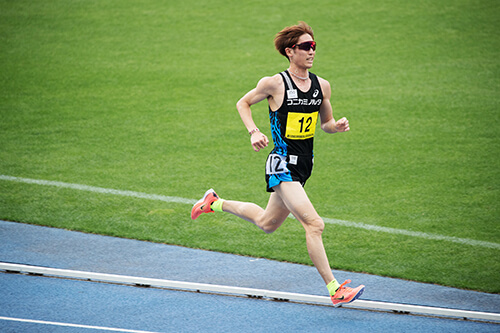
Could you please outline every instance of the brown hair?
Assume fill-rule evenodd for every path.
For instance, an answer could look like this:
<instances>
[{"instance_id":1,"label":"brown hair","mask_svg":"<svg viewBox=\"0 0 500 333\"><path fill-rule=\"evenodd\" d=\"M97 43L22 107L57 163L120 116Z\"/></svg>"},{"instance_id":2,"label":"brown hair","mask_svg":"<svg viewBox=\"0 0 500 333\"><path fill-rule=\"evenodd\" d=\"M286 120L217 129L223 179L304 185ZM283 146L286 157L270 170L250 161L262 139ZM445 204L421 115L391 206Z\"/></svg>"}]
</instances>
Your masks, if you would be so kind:
<instances>
[{"instance_id":1,"label":"brown hair","mask_svg":"<svg viewBox=\"0 0 500 333\"><path fill-rule=\"evenodd\" d=\"M314 39L313 29L306 23L302 21L298 21L300 22L296 25L287 27L280 31L275 37L274 41L276 49L284 56L287 57L285 49L290 47L297 43L300 37L305 34L309 34Z\"/></svg>"}]
</instances>

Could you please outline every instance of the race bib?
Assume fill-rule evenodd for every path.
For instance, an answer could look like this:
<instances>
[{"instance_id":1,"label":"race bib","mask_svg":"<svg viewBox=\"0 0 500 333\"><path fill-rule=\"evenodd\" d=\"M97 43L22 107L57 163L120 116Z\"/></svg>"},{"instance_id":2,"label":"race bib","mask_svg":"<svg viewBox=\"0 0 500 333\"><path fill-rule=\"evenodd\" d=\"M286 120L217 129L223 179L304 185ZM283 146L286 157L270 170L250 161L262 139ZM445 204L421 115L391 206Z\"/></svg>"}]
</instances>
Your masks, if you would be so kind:
<instances>
[{"instance_id":1,"label":"race bib","mask_svg":"<svg viewBox=\"0 0 500 333\"><path fill-rule=\"evenodd\" d=\"M289 139L296 140L301 140L308 139L314 137L318 116L319 111L311 113L298 113L290 112L288 113L285 137Z\"/></svg>"},{"instance_id":2,"label":"race bib","mask_svg":"<svg viewBox=\"0 0 500 333\"><path fill-rule=\"evenodd\" d=\"M279 174L288 172L287 166L286 157L281 155L275 154L269 154L266 163L266 174L268 175Z\"/></svg>"}]
</instances>

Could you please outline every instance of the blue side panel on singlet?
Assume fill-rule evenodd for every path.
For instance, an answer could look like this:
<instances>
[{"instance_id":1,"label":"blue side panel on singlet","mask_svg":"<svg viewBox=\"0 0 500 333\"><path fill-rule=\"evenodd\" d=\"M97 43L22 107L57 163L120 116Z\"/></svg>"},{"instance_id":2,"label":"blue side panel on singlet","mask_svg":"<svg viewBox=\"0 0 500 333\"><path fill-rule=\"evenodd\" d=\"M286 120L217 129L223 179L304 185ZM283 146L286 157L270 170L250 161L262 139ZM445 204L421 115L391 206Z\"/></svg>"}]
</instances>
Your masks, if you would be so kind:
<instances>
[{"instance_id":1,"label":"blue side panel on singlet","mask_svg":"<svg viewBox=\"0 0 500 333\"><path fill-rule=\"evenodd\" d=\"M270 122L271 126L271 130L273 141L275 145L275 147L272 151L283 156L287 156L287 145L283 139L283 136L281 132L282 125L281 125L279 117L277 112L269 112Z\"/></svg>"}]
</instances>

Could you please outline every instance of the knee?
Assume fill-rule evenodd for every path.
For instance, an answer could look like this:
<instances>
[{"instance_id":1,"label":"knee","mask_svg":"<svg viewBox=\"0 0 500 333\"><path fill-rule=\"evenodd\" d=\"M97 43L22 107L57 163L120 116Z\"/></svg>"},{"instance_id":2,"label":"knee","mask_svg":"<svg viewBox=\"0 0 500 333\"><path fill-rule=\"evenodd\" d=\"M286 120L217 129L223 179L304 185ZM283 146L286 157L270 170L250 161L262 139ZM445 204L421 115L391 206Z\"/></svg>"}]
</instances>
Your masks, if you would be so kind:
<instances>
[{"instance_id":1,"label":"knee","mask_svg":"<svg viewBox=\"0 0 500 333\"><path fill-rule=\"evenodd\" d=\"M268 234L272 233L278 229L281 224L277 219L268 219L266 220L261 220L259 224L261 230Z\"/></svg>"},{"instance_id":2,"label":"knee","mask_svg":"<svg viewBox=\"0 0 500 333\"><path fill-rule=\"evenodd\" d=\"M304 218L303 223L306 230L310 235L322 235L323 232L325 227L325 224L322 218L318 216L314 217L308 218Z\"/></svg>"}]
</instances>

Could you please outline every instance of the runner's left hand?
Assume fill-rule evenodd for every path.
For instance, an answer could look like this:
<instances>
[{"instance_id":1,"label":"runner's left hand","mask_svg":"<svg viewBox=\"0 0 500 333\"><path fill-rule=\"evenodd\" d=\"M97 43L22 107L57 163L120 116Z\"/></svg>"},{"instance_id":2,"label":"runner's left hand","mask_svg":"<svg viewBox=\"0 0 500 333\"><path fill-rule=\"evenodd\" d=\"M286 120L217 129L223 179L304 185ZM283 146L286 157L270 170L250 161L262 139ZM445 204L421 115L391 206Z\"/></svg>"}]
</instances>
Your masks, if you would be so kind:
<instances>
[{"instance_id":1,"label":"runner's left hand","mask_svg":"<svg viewBox=\"0 0 500 333\"><path fill-rule=\"evenodd\" d=\"M335 123L336 132L345 132L350 130L349 126L349 122L346 117L344 117L340 119Z\"/></svg>"}]
</instances>

